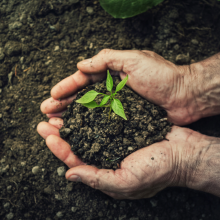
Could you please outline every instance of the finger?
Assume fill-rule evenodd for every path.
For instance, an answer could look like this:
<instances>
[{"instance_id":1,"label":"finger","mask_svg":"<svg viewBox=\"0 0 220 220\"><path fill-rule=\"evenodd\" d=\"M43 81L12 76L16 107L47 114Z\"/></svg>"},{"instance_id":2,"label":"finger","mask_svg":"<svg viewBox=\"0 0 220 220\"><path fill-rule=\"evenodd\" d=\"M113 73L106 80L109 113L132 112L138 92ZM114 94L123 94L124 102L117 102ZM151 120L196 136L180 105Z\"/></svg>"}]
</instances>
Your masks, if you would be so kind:
<instances>
[{"instance_id":1,"label":"finger","mask_svg":"<svg viewBox=\"0 0 220 220\"><path fill-rule=\"evenodd\" d=\"M41 136L42 137L45 139L50 135L53 135L51 134L58 136L60 136L58 128L54 127L53 125L46 122L40 122L37 127L37 130L38 132Z\"/></svg>"},{"instance_id":2,"label":"finger","mask_svg":"<svg viewBox=\"0 0 220 220\"><path fill-rule=\"evenodd\" d=\"M51 135L46 138L46 143L48 147L56 157L65 163L69 168L85 164L71 151L71 148L69 144L59 137L55 135Z\"/></svg>"},{"instance_id":3,"label":"finger","mask_svg":"<svg viewBox=\"0 0 220 220\"><path fill-rule=\"evenodd\" d=\"M79 70L80 71L78 71L72 75L66 78L53 87L51 91L51 96L55 99L57 99L64 98L76 93L80 90L86 86L95 82L101 81L105 78L106 74L106 73L103 72L102 74L98 75L88 75L84 73Z\"/></svg>"},{"instance_id":4,"label":"finger","mask_svg":"<svg viewBox=\"0 0 220 220\"><path fill-rule=\"evenodd\" d=\"M50 113L45 115L49 118L57 117L55 118L62 118L62 113L66 111L62 111L57 113Z\"/></svg>"},{"instance_id":5,"label":"finger","mask_svg":"<svg viewBox=\"0 0 220 220\"><path fill-rule=\"evenodd\" d=\"M99 169L95 167L87 165L83 165L85 166L79 166L71 169L67 171L66 176L66 178L70 181L81 181L91 187L98 190L112 192L117 193L121 193L126 192L128 188L132 189L132 186L129 173L126 173L126 170L123 170L119 169L115 171L114 170L104 169Z\"/></svg>"},{"instance_id":6,"label":"finger","mask_svg":"<svg viewBox=\"0 0 220 220\"><path fill-rule=\"evenodd\" d=\"M85 60L82 61L77 64L77 68L83 72L86 73L100 73L107 70L108 69L110 69L114 71L124 72L129 71L126 68L125 62L131 59L134 59L137 54L142 52L138 51L123 51L108 49L104 49L95 56L92 58Z\"/></svg>"},{"instance_id":7,"label":"finger","mask_svg":"<svg viewBox=\"0 0 220 220\"><path fill-rule=\"evenodd\" d=\"M63 119L54 117L55 118L51 118L49 121L49 125L50 124L59 129L63 126Z\"/></svg>"},{"instance_id":8,"label":"finger","mask_svg":"<svg viewBox=\"0 0 220 220\"><path fill-rule=\"evenodd\" d=\"M53 98L54 97L49 98L42 103L40 108L42 112L42 113L46 114L51 113L58 113L65 109L66 109L67 105L71 104L71 103L76 97L76 95L74 95L72 96L61 100L57 100Z\"/></svg>"}]
</instances>

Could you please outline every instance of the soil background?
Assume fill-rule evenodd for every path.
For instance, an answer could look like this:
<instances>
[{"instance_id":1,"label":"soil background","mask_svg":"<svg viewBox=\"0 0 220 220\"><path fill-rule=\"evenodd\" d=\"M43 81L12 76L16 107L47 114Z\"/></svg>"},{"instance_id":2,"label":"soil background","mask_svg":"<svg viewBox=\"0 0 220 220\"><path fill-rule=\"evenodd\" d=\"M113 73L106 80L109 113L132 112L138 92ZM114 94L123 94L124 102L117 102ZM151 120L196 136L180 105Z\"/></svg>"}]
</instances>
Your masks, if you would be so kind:
<instances>
[{"instance_id":1,"label":"soil background","mask_svg":"<svg viewBox=\"0 0 220 220\"><path fill-rule=\"evenodd\" d=\"M4 220L9 219L24 220L83 219L90 220L94 219L133 220L194 219L192 220L220 219L220 199L211 195L183 188L167 188L152 198L132 201L127 200L117 201L81 183L68 182L63 175L67 167L48 150L44 141L36 132L36 127L39 122L47 119L40 111L40 103L50 96L50 89L58 82L76 71L76 62L91 57L103 48L152 50L173 62L180 65L188 64L202 60L220 51L220 2L213 0L199 0L165 1L158 6L141 15L127 19L114 19L101 8L98 1L74 0L61 1L57 0L0 0L0 161L0 219ZM220 137L220 115L198 121L188 127L208 135Z\"/></svg>"}]
</instances>

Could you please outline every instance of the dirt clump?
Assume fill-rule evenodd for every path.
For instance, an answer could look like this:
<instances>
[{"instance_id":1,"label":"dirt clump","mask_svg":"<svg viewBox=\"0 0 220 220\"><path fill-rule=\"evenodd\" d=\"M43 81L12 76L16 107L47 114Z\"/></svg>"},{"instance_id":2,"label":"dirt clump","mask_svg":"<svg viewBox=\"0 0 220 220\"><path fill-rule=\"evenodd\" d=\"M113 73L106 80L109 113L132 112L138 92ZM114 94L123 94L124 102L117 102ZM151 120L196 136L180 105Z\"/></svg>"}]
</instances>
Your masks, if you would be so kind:
<instances>
[{"instance_id":1,"label":"dirt clump","mask_svg":"<svg viewBox=\"0 0 220 220\"><path fill-rule=\"evenodd\" d=\"M74 153L86 163L95 165L100 168L109 168L118 169L120 163L125 157L139 149L160 141L164 139L166 135L171 129L171 123L167 121L165 111L159 107L147 101L127 87L125 87L117 94L117 98L122 102L127 120L125 120L112 111L111 116L109 120L109 108L102 108L89 109L74 101L68 106L68 110L63 114L64 122L64 127L60 129L61 137L69 142ZM77 94L77 100L90 90L94 90L101 93L107 94L108 92L105 87L105 80L101 83L93 84ZM102 96L97 96L96 100L98 104L101 102ZM115 84L119 83L119 78L114 78Z\"/></svg>"}]
</instances>

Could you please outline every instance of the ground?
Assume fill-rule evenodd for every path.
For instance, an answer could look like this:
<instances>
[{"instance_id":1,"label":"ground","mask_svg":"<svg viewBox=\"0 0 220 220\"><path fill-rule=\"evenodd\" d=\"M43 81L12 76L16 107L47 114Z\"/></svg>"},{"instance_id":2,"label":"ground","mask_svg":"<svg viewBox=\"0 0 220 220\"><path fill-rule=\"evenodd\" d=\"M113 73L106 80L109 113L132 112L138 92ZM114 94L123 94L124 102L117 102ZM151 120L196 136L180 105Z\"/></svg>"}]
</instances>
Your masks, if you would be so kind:
<instances>
[{"instance_id":1,"label":"ground","mask_svg":"<svg viewBox=\"0 0 220 220\"><path fill-rule=\"evenodd\" d=\"M0 134L0 219L29 219L33 220L50 219L100 219L127 220L200 219L220 219L220 199L211 195L183 188L171 188L164 190L152 198L132 201L127 200L119 201L113 199L80 183L72 183L67 181L63 175L66 168L63 163L53 156L46 146L45 141L36 133L36 127L39 122L47 119L40 111L40 103L50 96L50 90L58 81L76 72L76 62L91 57L103 48L152 50L169 60L177 64L182 65L200 61L220 51L220 3L214 0L204 0L166 1L145 13L130 19L114 19L101 8L98 1L74 0L67 0L63 1L55 0L46 1L40 0L0 0ZM212 136L220 137L220 116L206 118L188 126L202 133Z\"/></svg>"}]
</instances>

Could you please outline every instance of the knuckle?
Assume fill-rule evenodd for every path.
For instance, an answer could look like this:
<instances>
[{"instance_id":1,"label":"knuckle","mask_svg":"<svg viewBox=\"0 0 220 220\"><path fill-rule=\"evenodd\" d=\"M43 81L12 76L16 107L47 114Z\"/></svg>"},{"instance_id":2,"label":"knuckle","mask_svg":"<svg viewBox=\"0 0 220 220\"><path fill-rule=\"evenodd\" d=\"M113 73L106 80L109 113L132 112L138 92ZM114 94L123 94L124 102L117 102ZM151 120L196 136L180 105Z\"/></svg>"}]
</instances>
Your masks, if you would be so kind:
<instances>
[{"instance_id":1,"label":"knuckle","mask_svg":"<svg viewBox=\"0 0 220 220\"><path fill-rule=\"evenodd\" d=\"M100 51L100 54L107 55L112 54L114 50L112 49L104 49Z\"/></svg>"},{"instance_id":2,"label":"knuckle","mask_svg":"<svg viewBox=\"0 0 220 220\"><path fill-rule=\"evenodd\" d=\"M93 188L95 189L99 189L100 187L99 181L97 179L95 180L91 180L88 185Z\"/></svg>"}]
</instances>

